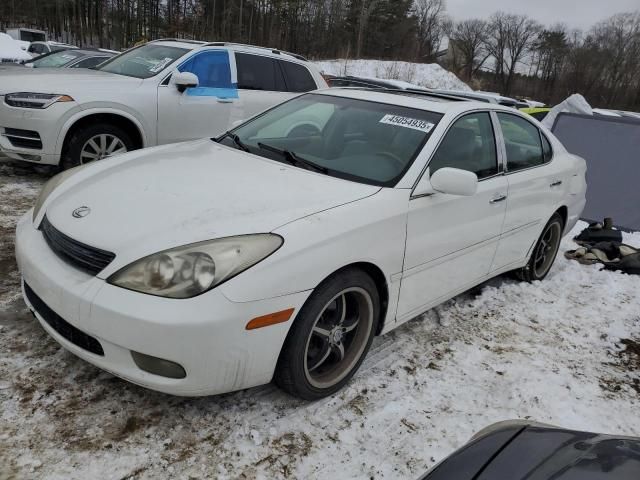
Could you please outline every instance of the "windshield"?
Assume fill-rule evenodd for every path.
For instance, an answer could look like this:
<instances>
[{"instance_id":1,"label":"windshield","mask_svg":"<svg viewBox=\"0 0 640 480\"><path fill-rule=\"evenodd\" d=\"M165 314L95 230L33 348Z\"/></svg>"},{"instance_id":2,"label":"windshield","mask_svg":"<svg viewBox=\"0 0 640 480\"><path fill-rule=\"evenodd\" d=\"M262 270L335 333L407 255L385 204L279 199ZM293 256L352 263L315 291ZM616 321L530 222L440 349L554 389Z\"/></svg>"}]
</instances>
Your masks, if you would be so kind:
<instances>
[{"instance_id":1,"label":"windshield","mask_svg":"<svg viewBox=\"0 0 640 480\"><path fill-rule=\"evenodd\" d=\"M442 115L427 111L369 101L315 94L308 94L296 98L275 108L239 127L219 139L220 143L242 149L261 156L342 178L380 186L394 186L408 169Z\"/></svg>"},{"instance_id":2,"label":"windshield","mask_svg":"<svg viewBox=\"0 0 640 480\"><path fill-rule=\"evenodd\" d=\"M35 68L47 67L60 67L69 62L83 55L82 53L71 51L73 50L65 50L59 52L53 53L34 60L31 62Z\"/></svg>"},{"instance_id":3,"label":"windshield","mask_svg":"<svg viewBox=\"0 0 640 480\"><path fill-rule=\"evenodd\" d=\"M176 60L189 51L188 49L154 44L147 44L140 47L132 49L112 58L111 60L97 67L97 70L138 78L149 78L159 73Z\"/></svg>"}]
</instances>

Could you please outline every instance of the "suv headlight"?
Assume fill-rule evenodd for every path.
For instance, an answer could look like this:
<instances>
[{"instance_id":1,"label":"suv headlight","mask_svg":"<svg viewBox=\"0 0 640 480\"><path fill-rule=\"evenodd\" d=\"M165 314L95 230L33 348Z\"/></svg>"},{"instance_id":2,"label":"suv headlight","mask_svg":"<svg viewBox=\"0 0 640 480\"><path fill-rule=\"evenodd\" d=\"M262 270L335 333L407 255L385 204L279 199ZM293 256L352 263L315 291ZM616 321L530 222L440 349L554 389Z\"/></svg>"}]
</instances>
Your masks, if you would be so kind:
<instances>
[{"instance_id":1,"label":"suv headlight","mask_svg":"<svg viewBox=\"0 0 640 480\"><path fill-rule=\"evenodd\" d=\"M224 238L196 243L160 252L138 260L111 275L106 281L114 285L143 293L164 297L181 299L194 297L230 279L269 256L283 244L283 240L280 236L272 234L252 234Z\"/></svg>"},{"instance_id":2,"label":"suv headlight","mask_svg":"<svg viewBox=\"0 0 640 480\"><path fill-rule=\"evenodd\" d=\"M5 94L5 103L10 106L14 107L40 109L44 109L55 103L62 102L71 102L75 100L69 95L55 94L48 94L24 92L20 92L18 93Z\"/></svg>"},{"instance_id":3,"label":"suv headlight","mask_svg":"<svg viewBox=\"0 0 640 480\"><path fill-rule=\"evenodd\" d=\"M66 170L54 176L45 183L35 203L32 218L34 222L46 200L51 193L62 183L71 176L76 173L82 168L87 165L81 165L76 167Z\"/></svg>"}]
</instances>

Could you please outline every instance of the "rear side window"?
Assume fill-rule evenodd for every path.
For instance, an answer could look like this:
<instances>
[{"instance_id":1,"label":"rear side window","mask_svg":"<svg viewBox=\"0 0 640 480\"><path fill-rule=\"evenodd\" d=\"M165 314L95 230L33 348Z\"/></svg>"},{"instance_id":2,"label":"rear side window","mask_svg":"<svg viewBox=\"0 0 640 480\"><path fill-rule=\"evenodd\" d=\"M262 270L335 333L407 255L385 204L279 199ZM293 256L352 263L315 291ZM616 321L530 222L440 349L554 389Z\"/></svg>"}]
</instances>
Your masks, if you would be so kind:
<instances>
[{"instance_id":1,"label":"rear side window","mask_svg":"<svg viewBox=\"0 0 640 480\"><path fill-rule=\"evenodd\" d=\"M317 87L315 82L306 67L295 63L284 61L280 61L280 64L283 69L285 76L288 90L292 92L305 92L315 90Z\"/></svg>"},{"instance_id":2,"label":"rear side window","mask_svg":"<svg viewBox=\"0 0 640 480\"><path fill-rule=\"evenodd\" d=\"M441 168L448 167L466 170L475 173L479 179L487 178L498 173L498 165L495 140L491 119L488 112L483 112L466 115L455 122L449 130L438 148L429 165L431 175Z\"/></svg>"},{"instance_id":3,"label":"rear side window","mask_svg":"<svg viewBox=\"0 0 640 480\"><path fill-rule=\"evenodd\" d=\"M507 171L514 171L525 169L541 165L545 162L541 139L541 135L538 128L526 120L518 116L502 113L497 113L504 138L507 156Z\"/></svg>"},{"instance_id":4,"label":"rear side window","mask_svg":"<svg viewBox=\"0 0 640 480\"><path fill-rule=\"evenodd\" d=\"M238 79L238 88L249 90L282 91L287 91L281 71L276 60L269 57L242 53L235 53Z\"/></svg>"}]
</instances>

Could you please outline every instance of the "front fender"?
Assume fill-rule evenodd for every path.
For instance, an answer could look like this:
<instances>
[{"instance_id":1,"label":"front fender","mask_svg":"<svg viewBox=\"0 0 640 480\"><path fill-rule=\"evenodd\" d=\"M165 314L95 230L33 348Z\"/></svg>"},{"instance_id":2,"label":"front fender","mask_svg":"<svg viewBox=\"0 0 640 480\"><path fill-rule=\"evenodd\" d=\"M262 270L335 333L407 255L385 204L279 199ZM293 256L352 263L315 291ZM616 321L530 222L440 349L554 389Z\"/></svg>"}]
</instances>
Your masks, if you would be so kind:
<instances>
[{"instance_id":1,"label":"front fender","mask_svg":"<svg viewBox=\"0 0 640 480\"><path fill-rule=\"evenodd\" d=\"M155 144L155 133L151 134L150 132L154 132L147 124L142 116L129 107L122 105L118 105L104 104L97 102L93 104L82 105L79 110L75 109L69 117L65 119L60 129L58 134L55 153L59 155L61 154L65 139L68 132L73 125L80 120L89 116L97 114L111 114L120 116L129 120L136 125L141 135L143 148Z\"/></svg>"}]
</instances>

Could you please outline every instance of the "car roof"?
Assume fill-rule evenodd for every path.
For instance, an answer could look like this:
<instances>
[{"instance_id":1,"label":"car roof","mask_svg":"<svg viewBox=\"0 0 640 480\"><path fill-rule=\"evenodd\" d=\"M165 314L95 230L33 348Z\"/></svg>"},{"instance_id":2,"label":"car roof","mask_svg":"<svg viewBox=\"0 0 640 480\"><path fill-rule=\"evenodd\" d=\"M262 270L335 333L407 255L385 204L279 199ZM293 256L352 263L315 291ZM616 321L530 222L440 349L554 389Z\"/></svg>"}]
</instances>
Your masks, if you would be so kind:
<instances>
[{"instance_id":1,"label":"car roof","mask_svg":"<svg viewBox=\"0 0 640 480\"><path fill-rule=\"evenodd\" d=\"M443 114L451 111L460 112L477 109L483 109L502 110L510 113L516 111L509 107L461 98L453 95L419 91L405 90L374 89L343 87L334 87L313 92L325 95L350 98L420 109Z\"/></svg>"},{"instance_id":2,"label":"car roof","mask_svg":"<svg viewBox=\"0 0 640 480\"><path fill-rule=\"evenodd\" d=\"M276 58L280 56L288 57L287 60L296 60L304 62L309 62L306 58L300 55L294 53L283 51L278 49L237 43L220 41L216 42L208 42L193 40L167 38L150 41L151 43L168 46L175 46L191 50L206 47L224 47L236 51L250 52L258 54L271 56Z\"/></svg>"}]
</instances>

